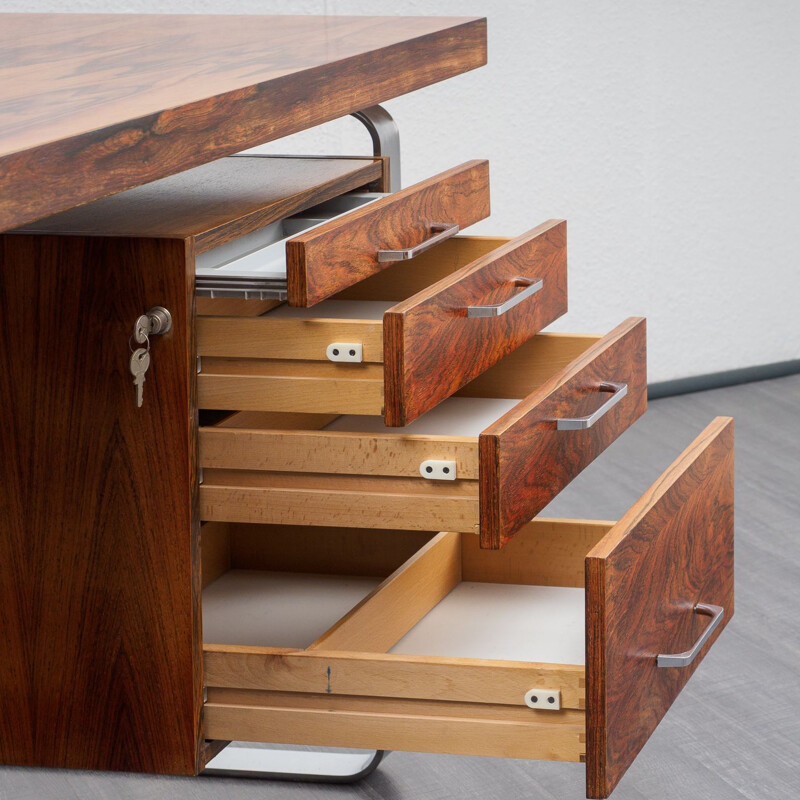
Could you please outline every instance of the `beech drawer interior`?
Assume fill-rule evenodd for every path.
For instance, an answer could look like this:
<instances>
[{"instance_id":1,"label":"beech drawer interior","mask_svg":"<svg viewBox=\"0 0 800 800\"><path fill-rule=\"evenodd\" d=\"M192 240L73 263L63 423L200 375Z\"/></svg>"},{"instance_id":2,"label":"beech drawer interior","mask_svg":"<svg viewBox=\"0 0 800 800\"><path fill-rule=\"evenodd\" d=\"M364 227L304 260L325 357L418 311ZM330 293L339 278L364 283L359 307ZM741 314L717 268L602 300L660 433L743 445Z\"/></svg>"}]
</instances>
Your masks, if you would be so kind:
<instances>
[{"instance_id":1,"label":"beech drawer interior","mask_svg":"<svg viewBox=\"0 0 800 800\"><path fill-rule=\"evenodd\" d=\"M207 701L204 708L206 735L211 739L440 752L587 762L587 796L607 797L733 614L733 424L728 418L716 418L618 522L534 519L501 551L481 551L476 538L465 534L299 529L276 526L215 525L216 552L226 549L232 566L373 576L345 599L325 575L312 585L299 576L279 602L264 606L262 616L281 617L285 632L256 619L252 632L242 633L238 599L229 597L212 639L206 629L204 654ZM414 536L423 536L427 541L391 574L380 580L415 545ZM210 609L215 582L204 591L204 617Z\"/></svg>"},{"instance_id":2,"label":"beech drawer interior","mask_svg":"<svg viewBox=\"0 0 800 800\"><path fill-rule=\"evenodd\" d=\"M431 409L564 313L567 307L566 222L549 221L514 239L455 236L411 261L400 263L310 308L293 308L283 304L259 316L200 316L197 321L197 345L201 368L198 378L199 406L205 409L286 411L385 415L386 425L402 426ZM286 242L279 242L264 252L277 248L281 258ZM336 204L355 197L337 198Z\"/></svg>"},{"instance_id":3,"label":"beech drawer interior","mask_svg":"<svg viewBox=\"0 0 800 800\"><path fill-rule=\"evenodd\" d=\"M267 643L296 648L314 648L314 643L367 597L373 595L383 580L415 555L435 534L413 531L379 531L291 527L237 526L206 522L202 527L203 641L233 645L260 645Z\"/></svg>"},{"instance_id":4,"label":"beech drawer interior","mask_svg":"<svg viewBox=\"0 0 800 800\"><path fill-rule=\"evenodd\" d=\"M499 548L643 413L646 407L646 348L644 319L630 318L605 336L538 334L456 394L400 431L385 427L381 417L242 412L199 431L199 457L204 479L200 489L200 513L203 520L238 522L448 530L479 533L483 548Z\"/></svg>"}]
</instances>

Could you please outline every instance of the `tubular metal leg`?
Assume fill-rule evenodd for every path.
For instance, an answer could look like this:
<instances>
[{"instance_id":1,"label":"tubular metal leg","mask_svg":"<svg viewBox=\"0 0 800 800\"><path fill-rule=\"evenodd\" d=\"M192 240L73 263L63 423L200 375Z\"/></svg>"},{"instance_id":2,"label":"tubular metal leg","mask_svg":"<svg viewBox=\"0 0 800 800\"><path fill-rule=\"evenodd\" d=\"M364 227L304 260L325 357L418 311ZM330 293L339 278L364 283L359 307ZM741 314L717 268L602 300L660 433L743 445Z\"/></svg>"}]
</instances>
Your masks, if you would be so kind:
<instances>
[{"instance_id":1,"label":"tubular metal leg","mask_svg":"<svg viewBox=\"0 0 800 800\"><path fill-rule=\"evenodd\" d=\"M401 188L400 173L400 143L398 126L386 109L379 105L378 105L353 113L352 116L359 120L368 130L372 139L374 156L387 156L389 160L389 191L394 192Z\"/></svg>"},{"instance_id":2,"label":"tubular metal leg","mask_svg":"<svg viewBox=\"0 0 800 800\"><path fill-rule=\"evenodd\" d=\"M274 749L269 746L259 746L242 743L232 743L211 760L201 775L206 776L244 777L266 780L331 783L354 783L369 775L378 767L386 752L381 750L365 752L300 750L292 749Z\"/></svg>"}]
</instances>

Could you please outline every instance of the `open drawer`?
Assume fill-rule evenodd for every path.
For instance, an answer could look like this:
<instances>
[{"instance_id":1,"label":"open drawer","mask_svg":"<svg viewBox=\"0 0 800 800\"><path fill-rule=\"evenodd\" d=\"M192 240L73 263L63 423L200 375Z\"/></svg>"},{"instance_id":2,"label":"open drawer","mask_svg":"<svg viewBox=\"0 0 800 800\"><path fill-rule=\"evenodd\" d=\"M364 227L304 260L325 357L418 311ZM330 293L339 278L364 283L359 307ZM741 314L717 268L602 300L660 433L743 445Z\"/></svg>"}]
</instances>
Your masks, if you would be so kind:
<instances>
[{"instance_id":1,"label":"open drawer","mask_svg":"<svg viewBox=\"0 0 800 800\"><path fill-rule=\"evenodd\" d=\"M733 614L733 423L717 417L618 522L534 519L503 551L480 551L475 537L456 533L438 533L321 634L319 624L298 646L278 637L236 644L236 603L227 610L231 625L219 625L217 638L205 637L205 736L212 739L439 752L586 762L588 797L608 797ZM293 571L383 575L413 542L414 532L373 532L224 525L230 564ZM292 595L264 608L263 617L280 617L305 630L307 609L326 604L299 602Z\"/></svg>"},{"instance_id":2,"label":"open drawer","mask_svg":"<svg viewBox=\"0 0 800 800\"><path fill-rule=\"evenodd\" d=\"M212 521L446 530L479 533L482 548L499 548L641 415L646 407L646 320L631 317L604 337L557 334L539 334L450 398L400 432L385 428L380 417L241 412L215 426L200 428L199 445L203 482L200 488L201 519Z\"/></svg>"},{"instance_id":3,"label":"open drawer","mask_svg":"<svg viewBox=\"0 0 800 800\"><path fill-rule=\"evenodd\" d=\"M311 306L385 268L395 261L409 259L489 215L489 182L488 161L471 161L394 193L341 197L306 212L300 218L274 224L205 252L197 260L197 288L202 297L287 298L291 306Z\"/></svg>"},{"instance_id":4,"label":"open drawer","mask_svg":"<svg viewBox=\"0 0 800 800\"><path fill-rule=\"evenodd\" d=\"M388 427L405 426L487 369L567 311L566 222L549 221L514 239L455 236L410 262L398 264L307 310L282 305L259 316L200 316L197 320L197 351L201 361L198 382L199 406L205 409L382 415ZM353 201L353 195L339 198L334 202Z\"/></svg>"}]
</instances>

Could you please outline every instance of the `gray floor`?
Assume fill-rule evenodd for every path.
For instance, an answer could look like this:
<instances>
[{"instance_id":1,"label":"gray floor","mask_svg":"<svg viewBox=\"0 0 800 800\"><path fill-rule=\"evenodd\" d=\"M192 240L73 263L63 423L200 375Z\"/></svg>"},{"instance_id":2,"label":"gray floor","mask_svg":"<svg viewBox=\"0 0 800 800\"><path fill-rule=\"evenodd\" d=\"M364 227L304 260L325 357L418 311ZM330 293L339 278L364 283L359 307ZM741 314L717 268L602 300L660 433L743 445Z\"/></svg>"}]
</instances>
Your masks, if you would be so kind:
<instances>
[{"instance_id":1,"label":"gray floor","mask_svg":"<svg viewBox=\"0 0 800 800\"><path fill-rule=\"evenodd\" d=\"M716 414L736 417L736 519L737 615L613 794L614 800L740 800L790 800L800 791L800 438L800 375L787 378L654 401L645 417L567 490L547 512L556 515L616 519ZM584 798L584 768L580 765L399 753L392 753L373 776L355 786L322 786L214 778L184 779L13 768L0 769L0 798L42 800L76 798L277 798L289 800L314 800L318 798L412 798L422 800L525 798L559 800Z\"/></svg>"}]
</instances>

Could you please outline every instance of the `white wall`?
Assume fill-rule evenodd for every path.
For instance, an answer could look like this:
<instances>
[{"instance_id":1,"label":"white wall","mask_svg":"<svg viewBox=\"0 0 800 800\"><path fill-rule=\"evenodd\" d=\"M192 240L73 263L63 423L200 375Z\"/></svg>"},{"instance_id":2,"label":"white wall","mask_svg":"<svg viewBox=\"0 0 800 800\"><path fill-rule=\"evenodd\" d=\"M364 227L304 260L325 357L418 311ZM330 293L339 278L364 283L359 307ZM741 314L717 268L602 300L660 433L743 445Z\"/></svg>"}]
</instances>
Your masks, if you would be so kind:
<instances>
[{"instance_id":1,"label":"white wall","mask_svg":"<svg viewBox=\"0 0 800 800\"><path fill-rule=\"evenodd\" d=\"M570 313L554 328L603 332L629 314L648 316L650 380L658 381L800 357L798 207L800 203L799 112L800 4L793 0L687 0L652 2L600 0L397 0L391 3L374 0L145 0L0 0L0 10L193 12L486 15L489 20L489 66L386 104L401 126L404 185L475 156L491 159L493 217L471 229L480 233L515 235L550 217L569 219ZM366 150L369 142L357 123L350 121L299 136L294 150L350 152Z\"/></svg>"}]
</instances>

